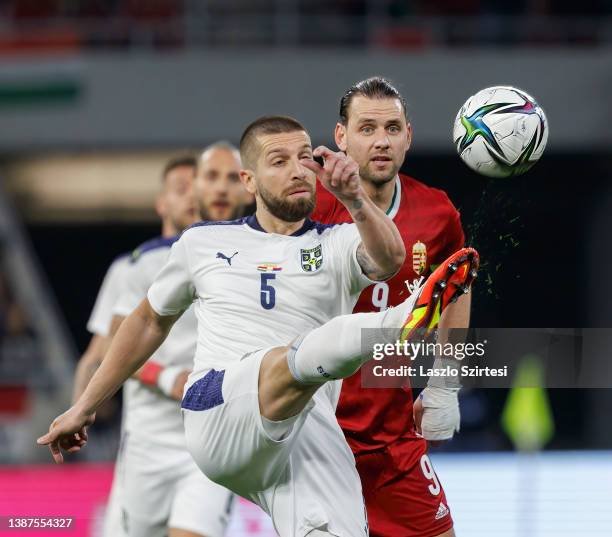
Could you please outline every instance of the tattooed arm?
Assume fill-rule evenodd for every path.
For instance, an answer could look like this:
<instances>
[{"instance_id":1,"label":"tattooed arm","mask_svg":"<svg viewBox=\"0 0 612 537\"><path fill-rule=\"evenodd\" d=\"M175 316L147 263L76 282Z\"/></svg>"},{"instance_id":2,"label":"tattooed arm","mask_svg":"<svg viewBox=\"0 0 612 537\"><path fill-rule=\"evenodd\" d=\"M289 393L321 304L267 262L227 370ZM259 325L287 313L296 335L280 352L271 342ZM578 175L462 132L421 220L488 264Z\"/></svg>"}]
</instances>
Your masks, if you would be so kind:
<instances>
[{"instance_id":1,"label":"tattooed arm","mask_svg":"<svg viewBox=\"0 0 612 537\"><path fill-rule=\"evenodd\" d=\"M314 150L314 156L323 156L325 163L323 167L314 161L303 161L304 165L316 173L322 184L343 203L350 213L358 229L362 242L358 248L357 258L362 270L371 280L383 280L393 276L400 268L405 258L405 248L399 232L392 220L368 197L362 186L357 163L350 157L341 152L335 153L322 146Z\"/></svg>"}]
</instances>

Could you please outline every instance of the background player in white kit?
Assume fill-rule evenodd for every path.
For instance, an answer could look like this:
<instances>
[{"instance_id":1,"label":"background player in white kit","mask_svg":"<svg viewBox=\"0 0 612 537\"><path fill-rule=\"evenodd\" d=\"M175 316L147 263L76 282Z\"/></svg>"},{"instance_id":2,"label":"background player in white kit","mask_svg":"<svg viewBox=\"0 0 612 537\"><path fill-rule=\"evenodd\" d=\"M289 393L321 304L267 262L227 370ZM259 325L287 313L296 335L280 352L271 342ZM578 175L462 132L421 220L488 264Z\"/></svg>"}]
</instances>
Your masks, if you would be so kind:
<instances>
[{"instance_id":1,"label":"background player in white kit","mask_svg":"<svg viewBox=\"0 0 612 537\"><path fill-rule=\"evenodd\" d=\"M385 312L335 317L351 310L360 291L372 281L391 276L402 264L405 254L396 226L363 194L354 160L320 147L314 153L326 157L325 169L314 162L309 137L301 125L290 118L274 117L256 121L248 127L241 141L242 177L248 190L257 194L257 216L229 223L193 226L173 246L171 256L144 300L122 325L99 371L75 406L57 419L38 443L48 444L57 463L62 461L60 448L70 451L82 447L81 428L93 420L96 407L116 390L118 385L158 347L186 307L195 299L199 334L194 368L183 403L188 448L203 471L212 479L261 505L271 515L280 536L331 535L352 537L367 535L360 485L353 458L335 419L334 383L324 383L352 374L364 360L360 328L378 329L370 343L384 341L386 328L396 328L395 339L410 326L416 296L397 308ZM357 225L321 226L305 218L314 207L315 176L347 206ZM293 347L280 346L298 337Z\"/></svg>"},{"instance_id":2,"label":"background player in white kit","mask_svg":"<svg viewBox=\"0 0 612 537\"><path fill-rule=\"evenodd\" d=\"M124 290L132 259L132 252L118 256L108 268L86 328L93 334L88 346L76 367L73 392L73 402L77 400L86 387L89 381L101 363L110 342L112 332L116 330L112 325L114 308ZM156 199L155 207L162 224L162 236L169 237L176 235L177 231L196 221L196 206L191 185L196 165L195 157L187 155L171 159L166 165L162 173L162 188ZM121 454L125 433L122 419L122 441L118 455L104 523L104 536L109 537L123 534L121 506L120 500L122 467ZM128 396L124 393L124 416L129 404Z\"/></svg>"},{"instance_id":3,"label":"background player in white kit","mask_svg":"<svg viewBox=\"0 0 612 537\"><path fill-rule=\"evenodd\" d=\"M176 325L166 341L149 361L125 384L123 435L122 450L117 466L105 526L105 535L120 535L126 528L128 535L165 535L168 530L170 537L206 536L214 537L223 535L227 524L233 496L227 491L207 480L196 467L186 450L182 424L176 400L180 400L195 348L196 322L191 308ZM162 237L149 241L135 250L127 271L110 270L97 303L114 303L111 310L116 314L112 322L115 331L122 319L142 300L155 274L164 263L177 233L196 219L195 202L192 185L196 158L172 159L164 171L163 189L157 203L157 209L162 219ZM245 192L239 180L239 156L236 149L226 143L218 143L204 150L199 161L197 181L199 210L205 210L209 217L228 218L241 211L245 200ZM80 365L79 385L87 384L85 365ZM120 296L117 300L109 297L112 286ZM110 311L105 308L106 322L110 325ZM91 364L92 358L86 354L83 358ZM93 313L102 313L97 306Z\"/></svg>"}]
</instances>

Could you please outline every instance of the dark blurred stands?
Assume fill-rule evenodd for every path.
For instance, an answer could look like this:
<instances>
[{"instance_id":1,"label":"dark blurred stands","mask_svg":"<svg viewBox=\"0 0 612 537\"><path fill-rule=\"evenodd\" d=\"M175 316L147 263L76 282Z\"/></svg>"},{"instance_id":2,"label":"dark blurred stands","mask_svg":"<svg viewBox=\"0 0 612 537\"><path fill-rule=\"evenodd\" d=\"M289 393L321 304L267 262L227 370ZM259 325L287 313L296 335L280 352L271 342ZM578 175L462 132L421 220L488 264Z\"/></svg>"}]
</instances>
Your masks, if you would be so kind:
<instances>
[{"instance_id":1,"label":"dark blurred stands","mask_svg":"<svg viewBox=\"0 0 612 537\"><path fill-rule=\"evenodd\" d=\"M0 52L10 53L36 51L56 52L96 48L135 48L164 49L212 47L362 46L405 50L435 47L490 45L503 46L539 45L544 46L572 45L595 46L612 42L612 2L605 0L588 0L581 2L542 0L521 0L514 2L493 0L200 0L5 0L0 7Z\"/></svg>"}]
</instances>

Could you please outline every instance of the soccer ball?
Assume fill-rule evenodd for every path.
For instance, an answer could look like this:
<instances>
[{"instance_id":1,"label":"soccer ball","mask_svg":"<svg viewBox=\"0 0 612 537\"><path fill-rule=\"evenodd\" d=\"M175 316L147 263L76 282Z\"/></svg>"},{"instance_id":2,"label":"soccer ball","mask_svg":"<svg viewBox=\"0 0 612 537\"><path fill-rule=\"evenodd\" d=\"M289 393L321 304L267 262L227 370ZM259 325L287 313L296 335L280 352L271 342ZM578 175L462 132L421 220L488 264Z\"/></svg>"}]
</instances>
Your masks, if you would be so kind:
<instances>
[{"instance_id":1,"label":"soccer ball","mask_svg":"<svg viewBox=\"0 0 612 537\"><path fill-rule=\"evenodd\" d=\"M548 139L548 127L545 114L532 97L523 91L509 86L494 86L482 90L469 98L461 108L456 117L453 130L453 139L460 157L470 168L479 173L491 177L507 177L523 174L534 165L542 155Z\"/></svg>"}]
</instances>

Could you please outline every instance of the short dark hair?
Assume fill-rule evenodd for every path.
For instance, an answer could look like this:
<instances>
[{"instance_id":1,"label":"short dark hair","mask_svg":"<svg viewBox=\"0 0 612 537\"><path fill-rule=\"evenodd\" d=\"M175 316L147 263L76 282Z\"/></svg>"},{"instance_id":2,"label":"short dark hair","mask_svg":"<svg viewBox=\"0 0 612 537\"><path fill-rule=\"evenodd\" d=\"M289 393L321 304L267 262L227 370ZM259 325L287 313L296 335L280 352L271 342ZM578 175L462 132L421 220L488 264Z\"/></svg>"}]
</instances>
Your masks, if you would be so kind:
<instances>
[{"instance_id":1,"label":"short dark hair","mask_svg":"<svg viewBox=\"0 0 612 537\"><path fill-rule=\"evenodd\" d=\"M407 121L408 119L407 103L404 98L392 83L388 79L378 76L374 76L356 83L347 90L340 100L340 111L339 109L340 122L345 125L348 123L348 110L353 98L360 95L372 99L398 99L402 106Z\"/></svg>"},{"instance_id":2,"label":"short dark hair","mask_svg":"<svg viewBox=\"0 0 612 537\"><path fill-rule=\"evenodd\" d=\"M263 116L250 123L245 129L241 137L239 146L242 163L246 167L250 167L254 163L251 161L253 150L255 149L257 138L262 135L288 133L298 131L306 131L303 125L298 121L288 116Z\"/></svg>"},{"instance_id":3,"label":"short dark hair","mask_svg":"<svg viewBox=\"0 0 612 537\"><path fill-rule=\"evenodd\" d=\"M183 154L175 156L168 160L163 169L161 177L163 182L167 177L167 175L175 169L181 167L191 167L195 169L197 168L197 159L194 154L188 153L190 154Z\"/></svg>"}]
</instances>

